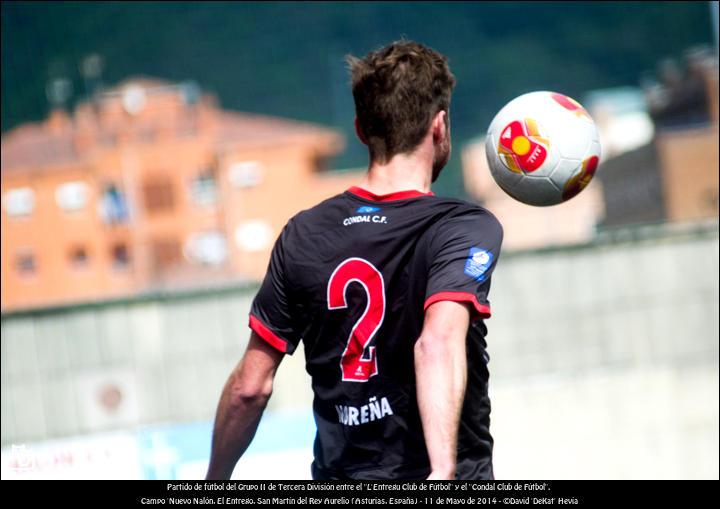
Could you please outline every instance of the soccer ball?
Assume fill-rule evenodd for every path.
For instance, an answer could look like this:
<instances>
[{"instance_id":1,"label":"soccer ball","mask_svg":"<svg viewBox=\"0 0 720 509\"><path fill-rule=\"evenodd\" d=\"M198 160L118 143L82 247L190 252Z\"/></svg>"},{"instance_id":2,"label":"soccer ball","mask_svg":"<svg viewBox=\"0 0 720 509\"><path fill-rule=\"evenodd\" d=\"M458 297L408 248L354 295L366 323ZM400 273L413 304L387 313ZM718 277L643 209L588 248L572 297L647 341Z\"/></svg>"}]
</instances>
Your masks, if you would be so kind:
<instances>
[{"instance_id":1,"label":"soccer ball","mask_svg":"<svg viewBox=\"0 0 720 509\"><path fill-rule=\"evenodd\" d=\"M597 170L601 150L596 125L588 113L578 102L562 94L539 90L519 96L502 108L491 122L486 139L486 154L491 173L499 186L513 198L529 205L542 206L554 205L569 200L581 192L589 183Z\"/></svg>"}]
</instances>

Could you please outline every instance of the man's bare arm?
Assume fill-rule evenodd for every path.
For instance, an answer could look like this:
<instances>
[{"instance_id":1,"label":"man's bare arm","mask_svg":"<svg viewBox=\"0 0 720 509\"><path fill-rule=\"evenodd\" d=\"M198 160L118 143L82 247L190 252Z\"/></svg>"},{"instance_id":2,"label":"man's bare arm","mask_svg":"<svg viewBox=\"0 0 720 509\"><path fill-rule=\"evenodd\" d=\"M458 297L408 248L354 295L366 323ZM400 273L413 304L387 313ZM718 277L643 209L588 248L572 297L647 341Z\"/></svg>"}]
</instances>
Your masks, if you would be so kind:
<instances>
[{"instance_id":1,"label":"man's bare arm","mask_svg":"<svg viewBox=\"0 0 720 509\"><path fill-rule=\"evenodd\" d=\"M225 385L218 406L214 427L210 462L206 479L229 479L237 462L249 445L254 436L261 417L272 392L274 376L284 354L270 346L253 332L250 338L247 349L242 359L233 371Z\"/></svg>"},{"instance_id":2,"label":"man's bare arm","mask_svg":"<svg viewBox=\"0 0 720 509\"><path fill-rule=\"evenodd\" d=\"M417 397L428 452L432 471L429 479L455 479L457 456L457 440L461 410L464 398L467 376L466 339L470 317L470 311L466 304L449 301L441 301L430 305L426 311L423 330L414 347Z\"/></svg>"}]
</instances>

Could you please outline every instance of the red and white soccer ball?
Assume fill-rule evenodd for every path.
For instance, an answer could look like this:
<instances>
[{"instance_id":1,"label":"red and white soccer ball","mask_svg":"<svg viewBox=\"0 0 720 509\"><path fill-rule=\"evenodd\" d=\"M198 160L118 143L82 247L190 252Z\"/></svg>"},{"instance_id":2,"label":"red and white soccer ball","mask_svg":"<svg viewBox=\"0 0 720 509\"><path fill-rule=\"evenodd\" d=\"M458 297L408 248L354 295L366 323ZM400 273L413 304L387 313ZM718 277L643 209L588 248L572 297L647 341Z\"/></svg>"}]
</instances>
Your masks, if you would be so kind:
<instances>
[{"instance_id":1,"label":"red and white soccer ball","mask_svg":"<svg viewBox=\"0 0 720 509\"><path fill-rule=\"evenodd\" d=\"M503 107L491 122L486 139L486 154L491 172L498 185L510 196L526 204L538 206L554 205L571 199L587 186L595 174L599 161L601 149L596 125L585 109L577 102L562 94L545 91L526 93L516 98Z\"/></svg>"}]
</instances>

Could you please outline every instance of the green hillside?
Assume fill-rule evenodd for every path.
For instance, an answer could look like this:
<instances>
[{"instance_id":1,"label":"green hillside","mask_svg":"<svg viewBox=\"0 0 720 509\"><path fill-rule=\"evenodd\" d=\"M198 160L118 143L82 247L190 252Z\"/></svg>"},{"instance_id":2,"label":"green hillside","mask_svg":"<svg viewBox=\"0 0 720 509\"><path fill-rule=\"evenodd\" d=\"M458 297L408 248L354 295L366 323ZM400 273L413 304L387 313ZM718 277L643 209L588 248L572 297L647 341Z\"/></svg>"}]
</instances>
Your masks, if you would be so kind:
<instances>
[{"instance_id":1,"label":"green hillside","mask_svg":"<svg viewBox=\"0 0 720 509\"><path fill-rule=\"evenodd\" d=\"M224 107L319 122L345 131L350 140L348 150L332 164L335 168L364 165L366 157L362 146L352 139L353 106L342 56L348 52L360 54L403 35L429 45L447 54L458 81L451 114L455 146L483 132L495 111L513 96L535 89L554 89L581 98L586 90L637 83L642 72L652 71L660 58L680 55L687 46L712 43L708 2L419 2L302 2L192 2L2 2L2 131L26 121L41 119L48 111L44 88L49 76L63 72L73 80L76 100L85 94L77 64L86 53L97 52L105 58L104 82L111 84L132 75L140 74L175 80L195 79L204 89L217 93ZM449 173L440 180L439 192L460 194L459 153L456 149Z\"/></svg>"}]
</instances>

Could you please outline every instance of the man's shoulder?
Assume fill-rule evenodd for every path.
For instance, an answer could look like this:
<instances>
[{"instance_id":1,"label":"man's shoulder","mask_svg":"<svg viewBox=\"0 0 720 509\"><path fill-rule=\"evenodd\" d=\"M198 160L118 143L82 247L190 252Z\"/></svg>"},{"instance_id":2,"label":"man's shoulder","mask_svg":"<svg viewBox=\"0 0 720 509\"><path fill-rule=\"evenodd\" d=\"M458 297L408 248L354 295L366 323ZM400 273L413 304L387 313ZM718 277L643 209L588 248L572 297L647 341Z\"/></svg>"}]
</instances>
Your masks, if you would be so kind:
<instances>
[{"instance_id":1,"label":"man's shoulder","mask_svg":"<svg viewBox=\"0 0 720 509\"><path fill-rule=\"evenodd\" d=\"M341 214L344 200L344 192L330 197L322 201L311 207L299 211L288 220L286 228L294 230L300 229L306 231L320 229L327 227L326 223Z\"/></svg>"},{"instance_id":2,"label":"man's shoulder","mask_svg":"<svg viewBox=\"0 0 720 509\"><path fill-rule=\"evenodd\" d=\"M455 224L465 223L480 224L488 228L497 229L502 233L502 225L496 216L488 209L478 204L455 198L439 197L435 196L433 206L439 209L447 211L438 222L437 226L446 225L450 223Z\"/></svg>"},{"instance_id":3,"label":"man's shoulder","mask_svg":"<svg viewBox=\"0 0 720 509\"><path fill-rule=\"evenodd\" d=\"M426 217L432 226L451 223L472 223L481 224L490 228L496 228L502 231L502 227L499 221L493 213L483 206L462 199L432 195L416 201L415 204L425 209L425 213L420 213L421 216ZM348 203L348 197L346 192L341 192L295 214L288 222L288 228L295 230L301 230L306 234L316 231L323 231L336 223L338 217L343 217L347 213Z\"/></svg>"},{"instance_id":4,"label":"man's shoulder","mask_svg":"<svg viewBox=\"0 0 720 509\"><path fill-rule=\"evenodd\" d=\"M289 223L300 224L311 222L317 218L326 216L331 213L341 205L343 201L344 193L339 193L330 197L311 207L302 210L290 218Z\"/></svg>"}]
</instances>

